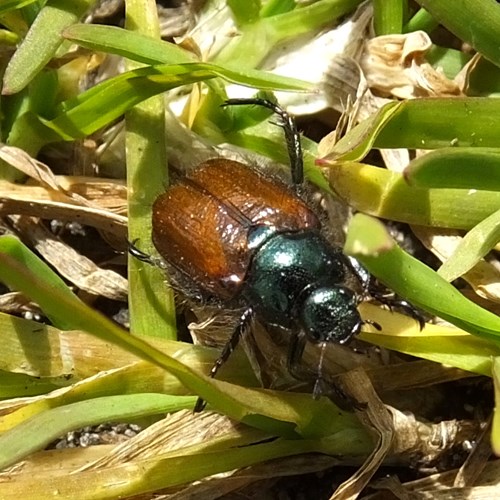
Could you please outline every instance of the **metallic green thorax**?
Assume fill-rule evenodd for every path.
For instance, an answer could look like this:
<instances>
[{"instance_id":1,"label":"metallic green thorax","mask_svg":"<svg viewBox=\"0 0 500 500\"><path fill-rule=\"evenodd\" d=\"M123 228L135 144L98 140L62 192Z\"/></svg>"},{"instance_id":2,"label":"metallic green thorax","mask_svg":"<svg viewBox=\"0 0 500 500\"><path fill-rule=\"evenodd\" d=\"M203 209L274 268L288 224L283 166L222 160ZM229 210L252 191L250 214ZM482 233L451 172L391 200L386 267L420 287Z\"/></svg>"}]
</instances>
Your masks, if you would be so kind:
<instances>
[{"instance_id":1,"label":"metallic green thorax","mask_svg":"<svg viewBox=\"0 0 500 500\"><path fill-rule=\"evenodd\" d=\"M242 295L252 304L257 315L266 322L286 328L297 326L303 328L308 338L314 342L329 341L344 342L360 328L361 320L356 308L357 301L354 293L343 285L346 273L346 262L341 250L333 247L315 230L305 230L300 232L271 234L257 249L247 274Z\"/></svg>"}]
</instances>

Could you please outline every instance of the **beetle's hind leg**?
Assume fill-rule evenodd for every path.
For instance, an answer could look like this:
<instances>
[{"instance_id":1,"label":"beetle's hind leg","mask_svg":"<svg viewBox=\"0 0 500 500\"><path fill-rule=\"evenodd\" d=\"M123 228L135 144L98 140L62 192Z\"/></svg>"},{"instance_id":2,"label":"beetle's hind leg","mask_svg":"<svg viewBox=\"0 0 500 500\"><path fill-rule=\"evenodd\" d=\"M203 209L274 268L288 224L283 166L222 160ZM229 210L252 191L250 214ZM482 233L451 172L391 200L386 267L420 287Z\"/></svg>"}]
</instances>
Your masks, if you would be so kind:
<instances>
[{"instance_id":1,"label":"beetle's hind leg","mask_svg":"<svg viewBox=\"0 0 500 500\"><path fill-rule=\"evenodd\" d=\"M220 355L212 367L209 376L214 379L219 370L228 359L231 354L236 348L242 336L249 327L254 315L254 311L252 307L248 307L241 316L237 326L234 330L230 338L225 345ZM200 396L195 404L194 411L196 413L202 411L206 405L206 403Z\"/></svg>"},{"instance_id":2,"label":"beetle's hind leg","mask_svg":"<svg viewBox=\"0 0 500 500\"><path fill-rule=\"evenodd\" d=\"M283 128L289 156L292 179L293 184L297 187L303 184L304 177L303 154L300 137L294 117L277 104L269 100L260 98L236 98L227 100L221 106L244 105L257 105L265 107L271 110L280 117L281 122L279 125Z\"/></svg>"}]
</instances>

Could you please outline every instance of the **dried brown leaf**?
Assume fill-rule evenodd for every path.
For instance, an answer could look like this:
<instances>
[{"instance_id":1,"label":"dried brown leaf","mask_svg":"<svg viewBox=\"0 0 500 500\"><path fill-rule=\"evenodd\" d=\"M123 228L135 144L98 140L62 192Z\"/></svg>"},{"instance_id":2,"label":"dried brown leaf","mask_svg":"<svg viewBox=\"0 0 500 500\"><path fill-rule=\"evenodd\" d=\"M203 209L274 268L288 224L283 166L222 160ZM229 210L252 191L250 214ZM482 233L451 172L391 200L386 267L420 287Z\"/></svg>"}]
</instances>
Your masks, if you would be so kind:
<instances>
[{"instance_id":1,"label":"dried brown leaf","mask_svg":"<svg viewBox=\"0 0 500 500\"><path fill-rule=\"evenodd\" d=\"M13 225L23 235L23 239L28 241L48 263L52 265L60 274L80 289L92 295L103 296L112 300L118 300L125 301L128 293L128 284L126 279L114 271L100 268L93 261L77 252L70 246L62 241L48 230L37 218L22 216L12 216Z\"/></svg>"},{"instance_id":2,"label":"dried brown leaf","mask_svg":"<svg viewBox=\"0 0 500 500\"><path fill-rule=\"evenodd\" d=\"M0 215L28 215L48 219L56 219L76 221L110 233L124 240L126 239L127 218L96 207L83 206L77 201L60 191L38 186L19 185L5 181L0 181Z\"/></svg>"},{"instance_id":3,"label":"dried brown leaf","mask_svg":"<svg viewBox=\"0 0 500 500\"><path fill-rule=\"evenodd\" d=\"M23 150L16 147L8 146L4 144L0 144L0 159L17 169L26 175L36 180L43 186L57 191L59 188L56 177L48 166L38 160L33 158Z\"/></svg>"},{"instance_id":4,"label":"dried brown leaf","mask_svg":"<svg viewBox=\"0 0 500 500\"><path fill-rule=\"evenodd\" d=\"M360 404L359 409L355 410L357 416L365 426L376 438L374 449L364 463L352 477L341 485L332 496L331 500L356 499L381 465L391 448L395 435L395 430L390 413L375 392L369 378L362 369L356 369L341 376L342 386L348 395Z\"/></svg>"},{"instance_id":5,"label":"dried brown leaf","mask_svg":"<svg viewBox=\"0 0 500 500\"><path fill-rule=\"evenodd\" d=\"M462 276L470 285L478 295L484 298L495 302L500 303L500 270L493 264L482 259L469 271ZM455 230L441 228L439 230L428 228L421 226L412 226L412 230L417 237L421 242L427 248L443 262L451 256L462 239L461 233Z\"/></svg>"},{"instance_id":6,"label":"dried brown leaf","mask_svg":"<svg viewBox=\"0 0 500 500\"><path fill-rule=\"evenodd\" d=\"M441 97L448 96L459 96L463 94L458 84L448 79L442 72L435 69L424 60L425 53L433 46L428 34L422 31L410 32L412 33L380 36L367 41L364 53L360 60L360 65L371 89L384 95L404 99L429 96Z\"/></svg>"}]
</instances>

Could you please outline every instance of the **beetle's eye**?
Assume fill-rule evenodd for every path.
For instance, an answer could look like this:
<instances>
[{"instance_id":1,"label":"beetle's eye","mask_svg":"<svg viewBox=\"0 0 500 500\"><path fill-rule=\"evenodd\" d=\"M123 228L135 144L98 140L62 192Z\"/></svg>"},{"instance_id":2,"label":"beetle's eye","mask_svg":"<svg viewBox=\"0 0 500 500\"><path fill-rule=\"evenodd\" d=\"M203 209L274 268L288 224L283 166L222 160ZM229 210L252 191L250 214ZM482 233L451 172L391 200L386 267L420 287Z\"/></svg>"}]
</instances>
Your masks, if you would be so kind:
<instances>
[{"instance_id":1,"label":"beetle's eye","mask_svg":"<svg viewBox=\"0 0 500 500\"><path fill-rule=\"evenodd\" d=\"M359 330L361 323L361 319L356 307L356 298L353 292L343 287L322 287L314 290L310 293L303 303L300 315L302 325L310 341L317 342L331 342L344 343L351 339Z\"/></svg>"}]
</instances>

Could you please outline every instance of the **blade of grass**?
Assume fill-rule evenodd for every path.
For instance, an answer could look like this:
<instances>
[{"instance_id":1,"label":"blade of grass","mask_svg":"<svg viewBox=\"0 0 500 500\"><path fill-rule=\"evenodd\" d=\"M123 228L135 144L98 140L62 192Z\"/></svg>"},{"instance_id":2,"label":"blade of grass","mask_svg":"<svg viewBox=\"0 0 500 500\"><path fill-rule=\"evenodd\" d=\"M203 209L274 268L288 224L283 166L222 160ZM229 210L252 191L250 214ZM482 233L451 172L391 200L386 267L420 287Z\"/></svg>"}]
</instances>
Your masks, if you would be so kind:
<instances>
[{"instance_id":1,"label":"blade of grass","mask_svg":"<svg viewBox=\"0 0 500 500\"><path fill-rule=\"evenodd\" d=\"M166 63L177 64L196 62L197 58L194 54L183 49L179 46L159 39L145 32L131 31L113 26L81 24L74 24L63 31L63 37L81 46L92 50L115 54L143 64L150 65ZM130 9L127 14L130 15Z\"/></svg>"},{"instance_id":2,"label":"blade of grass","mask_svg":"<svg viewBox=\"0 0 500 500\"><path fill-rule=\"evenodd\" d=\"M165 100L163 95L159 94L139 103L128 111L125 116L126 132L126 153L128 200L128 241L151 242L151 208L155 199L168 185L168 170L166 150L165 115ZM128 255L130 330L133 334L145 337L156 336L172 339L177 338L175 308L173 291L166 281L165 273ZM160 42L160 32L156 1L128 0L126 11L126 27L132 29L144 37ZM126 68L132 71L138 67L138 62L127 61Z\"/></svg>"},{"instance_id":3,"label":"blade of grass","mask_svg":"<svg viewBox=\"0 0 500 500\"><path fill-rule=\"evenodd\" d=\"M263 18L285 13L290 11L295 8L295 0L269 0L261 7L260 12L260 17Z\"/></svg>"},{"instance_id":4,"label":"blade of grass","mask_svg":"<svg viewBox=\"0 0 500 500\"><path fill-rule=\"evenodd\" d=\"M424 31L428 33L432 32L439 24L433 17L430 13L423 8L421 8L414 14L412 18L408 21L404 27L403 32L408 33L416 31Z\"/></svg>"},{"instance_id":5,"label":"blade of grass","mask_svg":"<svg viewBox=\"0 0 500 500\"><path fill-rule=\"evenodd\" d=\"M7 12L11 10L19 9L24 6L35 2L39 0L4 0L0 6L0 15L2 15Z\"/></svg>"},{"instance_id":6,"label":"blade of grass","mask_svg":"<svg viewBox=\"0 0 500 500\"><path fill-rule=\"evenodd\" d=\"M353 128L333 146L332 150L324 152L320 162L328 163L329 160L350 161L360 161L368 154L373 147L375 141L382 130L398 112L402 103L392 102L382 107L378 112L373 114Z\"/></svg>"},{"instance_id":7,"label":"blade of grass","mask_svg":"<svg viewBox=\"0 0 500 500\"><path fill-rule=\"evenodd\" d=\"M227 5L230 9L235 21L239 26L251 23L258 19L261 8L261 4L260 0L248 0L245 2L241 2L238 0L227 0Z\"/></svg>"},{"instance_id":8,"label":"blade of grass","mask_svg":"<svg viewBox=\"0 0 500 500\"><path fill-rule=\"evenodd\" d=\"M360 160L373 148L435 149L452 146L457 147L488 147L495 148L499 145L497 139L500 132L500 125L495 118L500 111L500 100L479 98L420 98L397 103L389 103L381 108L378 112L352 129L325 155L324 159Z\"/></svg>"},{"instance_id":9,"label":"blade of grass","mask_svg":"<svg viewBox=\"0 0 500 500\"><path fill-rule=\"evenodd\" d=\"M466 331L491 341L500 347L500 318L467 299L455 288L430 268L403 251L389 235L381 222L363 214L356 214L350 224L344 249L346 253L358 259L368 271L376 277L390 289L414 305L453 324ZM379 236L374 238L374 234Z\"/></svg>"},{"instance_id":10,"label":"blade of grass","mask_svg":"<svg viewBox=\"0 0 500 500\"><path fill-rule=\"evenodd\" d=\"M374 28L376 36L392 34L398 34L402 33L403 25L403 18L406 8L405 4L408 0L374 0L373 4L374 18Z\"/></svg>"},{"instance_id":11,"label":"blade of grass","mask_svg":"<svg viewBox=\"0 0 500 500\"><path fill-rule=\"evenodd\" d=\"M72 380L64 377L46 379L45 385L52 381L52 392L43 395L27 398L22 401L4 402L1 408L3 414L0 417L0 433L7 431L35 415L53 408L86 400L106 396L143 393L151 392L174 395L185 395L186 389L175 376L156 366L144 361L137 361L133 358L123 361L124 353L118 353L118 362L108 364L115 367L99 372L93 371L92 375L84 379L68 385ZM215 350L200 346L186 345L171 341L165 353L176 358L184 364L194 368L211 367L218 354ZM225 378L233 383L254 386L259 385L242 351L237 353L230 360L224 371ZM72 332L66 332L61 341L70 340ZM82 342L86 337L81 337L74 342ZM53 386L54 381L58 383L57 387ZM101 342L101 348L107 345ZM126 363L121 366L119 361ZM101 356L107 354L101 352Z\"/></svg>"},{"instance_id":12,"label":"blade of grass","mask_svg":"<svg viewBox=\"0 0 500 500\"><path fill-rule=\"evenodd\" d=\"M145 416L154 415L192 408L196 400L194 396L172 396L154 393L110 396L78 402L43 412L20 424L10 431L0 435L0 470L10 466L33 452L43 448L59 437L72 430L84 427L88 425L96 425L103 422L126 421Z\"/></svg>"},{"instance_id":13,"label":"blade of grass","mask_svg":"<svg viewBox=\"0 0 500 500\"><path fill-rule=\"evenodd\" d=\"M81 471L70 475L50 475L45 472L39 476L26 478L22 481L10 481L0 483L0 498L7 500L15 500L21 498L28 491L36 493L37 500L48 500L53 498L55 490L61 500L94 500L98 498L124 498L164 489L202 479L211 475L244 467L281 457L317 452L337 455L364 456L370 452L372 446L369 438L363 430L354 431L350 429L339 433L326 443L321 440L276 440L271 442L255 443L245 446L237 446L211 451L212 440L203 446L195 446L162 454L152 458L112 465L107 467Z\"/></svg>"},{"instance_id":14,"label":"blade of grass","mask_svg":"<svg viewBox=\"0 0 500 500\"><path fill-rule=\"evenodd\" d=\"M427 61L435 67L433 68L441 68L445 75L450 79L454 79L459 72L460 72L467 62L469 62L472 56L461 51L435 45L433 45L426 55Z\"/></svg>"},{"instance_id":15,"label":"blade of grass","mask_svg":"<svg viewBox=\"0 0 500 500\"><path fill-rule=\"evenodd\" d=\"M19 39L18 35L17 35L11 31L3 29L0 29L0 43L4 46L13 46L18 44L19 43Z\"/></svg>"},{"instance_id":16,"label":"blade of grass","mask_svg":"<svg viewBox=\"0 0 500 500\"><path fill-rule=\"evenodd\" d=\"M381 332L373 328L364 327L358 338L376 345L410 355L486 376L491 376L492 359L500 354L500 347L492 342L453 327L427 323L422 330L414 319L407 316L389 311L368 303L364 303L359 306L363 317L377 322L382 328Z\"/></svg>"},{"instance_id":17,"label":"blade of grass","mask_svg":"<svg viewBox=\"0 0 500 500\"><path fill-rule=\"evenodd\" d=\"M500 241L500 209L481 222L466 234L451 256L438 270L438 274L446 280L450 282L466 273Z\"/></svg>"},{"instance_id":18,"label":"blade of grass","mask_svg":"<svg viewBox=\"0 0 500 500\"><path fill-rule=\"evenodd\" d=\"M140 68L115 77L99 84L76 97L61 104L56 117L49 121L27 113L17 121L16 128L11 131L10 140L34 156L42 145L55 141L80 139L102 128L121 116L132 107L148 98L179 86L214 78L218 76L234 83L266 89L295 90L302 90L309 87L307 83L255 70L233 70L204 63L193 63L182 65L163 65Z\"/></svg>"},{"instance_id":19,"label":"blade of grass","mask_svg":"<svg viewBox=\"0 0 500 500\"><path fill-rule=\"evenodd\" d=\"M11 373L3 371L0 371L0 399L15 398L20 398L42 394L59 388L69 384L71 381L66 381L62 378L50 378L42 379L26 375L22 373Z\"/></svg>"},{"instance_id":20,"label":"blade of grass","mask_svg":"<svg viewBox=\"0 0 500 500\"><path fill-rule=\"evenodd\" d=\"M493 1L471 0L456 0L452 2L445 0L416 0L424 8L441 24L461 40L469 44L477 51L496 65L500 67L500 49L498 43L497 34L500 30L500 11L497 3Z\"/></svg>"},{"instance_id":21,"label":"blade of grass","mask_svg":"<svg viewBox=\"0 0 500 500\"><path fill-rule=\"evenodd\" d=\"M374 146L380 148L434 149L451 146L466 147L497 147L499 142L494 139L500 131L500 125L495 117L500 110L500 99L470 98L443 98L431 99L424 98L405 101L376 138Z\"/></svg>"},{"instance_id":22,"label":"blade of grass","mask_svg":"<svg viewBox=\"0 0 500 500\"><path fill-rule=\"evenodd\" d=\"M428 188L441 188L474 189L492 191L500 191L500 149L496 148L443 148L433 151L414 160L410 164L404 171L404 177L410 185Z\"/></svg>"},{"instance_id":23,"label":"blade of grass","mask_svg":"<svg viewBox=\"0 0 500 500\"><path fill-rule=\"evenodd\" d=\"M97 0L74 0L70 2L63 0L48 0L32 24L26 37L9 62L5 72L2 92L4 95L16 93L23 89L46 64L52 58L62 42L61 32L65 28L78 21L82 15L95 4Z\"/></svg>"},{"instance_id":24,"label":"blade of grass","mask_svg":"<svg viewBox=\"0 0 500 500\"><path fill-rule=\"evenodd\" d=\"M330 170L330 185L337 195L358 210L379 217L408 223L434 227L443 227L469 230L497 210L500 205L500 192L464 189L430 189L408 186L401 174L361 163L343 162L332 166ZM456 209L463 206L466 199L466 208L460 210Z\"/></svg>"},{"instance_id":25,"label":"blade of grass","mask_svg":"<svg viewBox=\"0 0 500 500\"><path fill-rule=\"evenodd\" d=\"M337 19L353 10L360 4L362 0L320 0L311 4L307 4L288 12L270 17L262 18L253 23L242 26L240 36L233 38L215 58L214 62L236 68L254 68L258 66L275 46L287 40L301 35L312 34L328 24L332 23Z\"/></svg>"}]
</instances>

